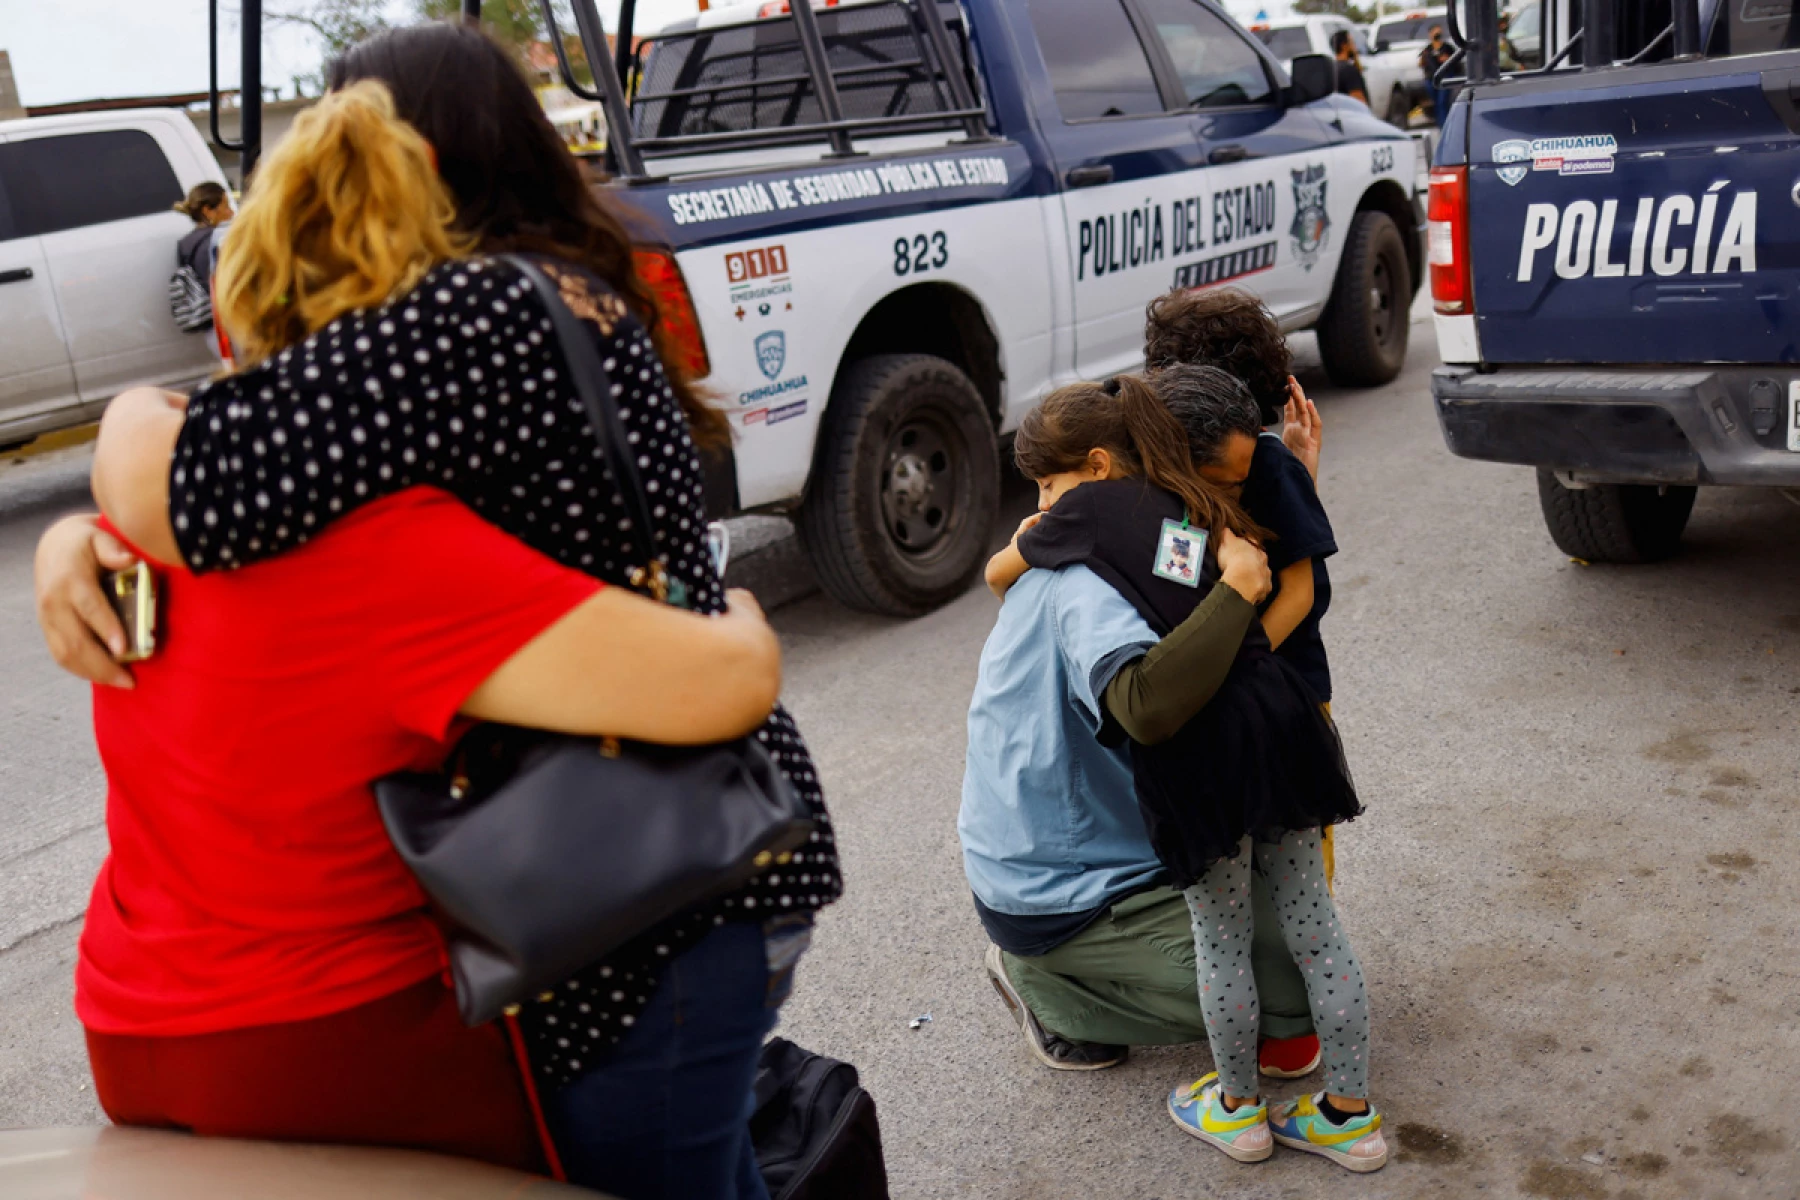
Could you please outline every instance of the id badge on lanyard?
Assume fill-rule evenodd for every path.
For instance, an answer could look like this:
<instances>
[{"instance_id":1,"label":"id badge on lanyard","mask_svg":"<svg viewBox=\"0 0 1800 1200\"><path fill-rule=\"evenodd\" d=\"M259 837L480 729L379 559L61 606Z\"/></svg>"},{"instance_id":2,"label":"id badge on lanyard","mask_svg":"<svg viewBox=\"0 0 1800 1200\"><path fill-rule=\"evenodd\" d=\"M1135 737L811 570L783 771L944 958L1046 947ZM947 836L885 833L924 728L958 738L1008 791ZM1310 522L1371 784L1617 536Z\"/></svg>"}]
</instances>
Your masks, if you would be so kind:
<instances>
[{"instance_id":1,"label":"id badge on lanyard","mask_svg":"<svg viewBox=\"0 0 1800 1200\"><path fill-rule=\"evenodd\" d=\"M1198 587L1208 534L1206 530L1192 528L1185 519L1181 521L1164 519L1152 569L1155 576L1193 588Z\"/></svg>"}]
</instances>

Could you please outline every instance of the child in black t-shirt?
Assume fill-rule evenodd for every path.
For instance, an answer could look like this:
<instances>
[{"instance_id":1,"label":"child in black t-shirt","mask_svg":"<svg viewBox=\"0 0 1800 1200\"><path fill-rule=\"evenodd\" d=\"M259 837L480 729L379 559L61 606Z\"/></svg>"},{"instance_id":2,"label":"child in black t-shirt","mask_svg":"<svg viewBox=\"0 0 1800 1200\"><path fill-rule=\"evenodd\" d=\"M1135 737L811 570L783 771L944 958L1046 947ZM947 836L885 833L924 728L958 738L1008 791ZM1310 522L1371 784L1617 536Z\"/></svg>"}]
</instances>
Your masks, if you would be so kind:
<instances>
[{"instance_id":1,"label":"child in black t-shirt","mask_svg":"<svg viewBox=\"0 0 1800 1200\"><path fill-rule=\"evenodd\" d=\"M1237 495L1250 518L1274 535L1265 550L1278 581L1261 619L1272 646L1299 670L1323 704L1332 696L1329 665L1319 626L1332 598L1329 576L1323 560L1337 551L1335 537L1313 481L1316 463L1305 465L1274 435L1261 429L1281 419L1284 407L1305 402L1289 372L1291 357L1275 319L1255 297L1234 288L1170 293L1150 304L1146 330L1146 362L1157 373L1157 391L1189 431L1190 449L1203 476ZM1185 365L1219 367L1243 382L1255 407L1201 402L1173 368Z\"/></svg>"}]
</instances>

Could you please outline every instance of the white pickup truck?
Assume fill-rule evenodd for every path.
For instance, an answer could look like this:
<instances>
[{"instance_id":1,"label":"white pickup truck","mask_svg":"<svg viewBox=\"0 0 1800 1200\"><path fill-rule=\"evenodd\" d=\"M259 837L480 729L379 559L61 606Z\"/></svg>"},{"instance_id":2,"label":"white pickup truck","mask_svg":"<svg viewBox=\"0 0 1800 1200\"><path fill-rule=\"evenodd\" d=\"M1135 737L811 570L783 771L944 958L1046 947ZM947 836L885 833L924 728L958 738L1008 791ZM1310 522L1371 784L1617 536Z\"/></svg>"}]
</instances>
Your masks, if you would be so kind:
<instances>
[{"instance_id":1,"label":"white pickup truck","mask_svg":"<svg viewBox=\"0 0 1800 1200\"><path fill-rule=\"evenodd\" d=\"M1419 60L1420 54L1429 41L1429 31L1434 26L1442 26L1448 42L1450 28L1445 7L1408 10L1385 17L1370 27L1369 36L1375 52L1365 63L1365 71L1379 71L1385 79L1393 81L1379 99L1372 87L1370 103L1397 125L1403 125L1405 112L1429 102L1429 93Z\"/></svg>"},{"instance_id":2,"label":"white pickup truck","mask_svg":"<svg viewBox=\"0 0 1800 1200\"><path fill-rule=\"evenodd\" d=\"M183 333L171 318L167 285L176 265L176 244L193 225L171 207L200 181L226 182L218 164L185 114L172 110L127 110L0 122L0 446L20 443L46 432L97 419L109 399L125 387L142 383L184 388L204 377L216 364L207 331Z\"/></svg>"},{"instance_id":3,"label":"white pickup truck","mask_svg":"<svg viewBox=\"0 0 1800 1200\"><path fill-rule=\"evenodd\" d=\"M1350 35L1361 63L1370 109L1398 128L1406 129L1411 103L1396 108L1392 98L1404 92L1410 80L1397 63L1390 59L1385 60L1374 54L1367 30L1338 15L1314 15L1276 21L1252 23L1248 28L1286 68L1301 54L1333 55L1332 41L1339 31Z\"/></svg>"},{"instance_id":4,"label":"white pickup truck","mask_svg":"<svg viewBox=\"0 0 1800 1200\"><path fill-rule=\"evenodd\" d=\"M997 509L1000 440L1050 387L1141 368L1146 303L1172 288L1248 287L1289 330L1316 328L1327 371L1341 384L1374 385L1395 377L1406 356L1409 306L1424 267L1415 144L1355 100L1332 94L1333 63L1304 55L1288 70L1211 0L851 0L815 10L778 1L711 11L642 39L624 83L604 71L614 178L605 195L639 213L640 266L662 297L682 354L729 411L738 441L708 490L718 510L787 509L824 587L849 606L895 614L919 613L962 593L985 557ZM592 43L600 37L591 0L573 0Z\"/></svg>"}]
</instances>

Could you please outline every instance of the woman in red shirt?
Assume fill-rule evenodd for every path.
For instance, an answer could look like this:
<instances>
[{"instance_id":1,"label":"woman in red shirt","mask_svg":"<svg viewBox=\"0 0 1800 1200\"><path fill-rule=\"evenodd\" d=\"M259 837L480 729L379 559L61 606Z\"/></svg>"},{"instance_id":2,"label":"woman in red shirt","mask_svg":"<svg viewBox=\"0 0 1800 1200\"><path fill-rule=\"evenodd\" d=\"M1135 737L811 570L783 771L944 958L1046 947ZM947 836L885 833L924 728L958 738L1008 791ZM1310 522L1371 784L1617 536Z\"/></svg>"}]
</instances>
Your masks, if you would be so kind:
<instances>
[{"instance_id":1,"label":"woman in red shirt","mask_svg":"<svg viewBox=\"0 0 1800 1200\"><path fill-rule=\"evenodd\" d=\"M183 1127L204 1133L388 1144L443 1150L529 1168L541 1162L525 1086L500 1028L464 1029L443 976L446 958L419 891L386 840L367 781L441 760L464 717L683 745L745 735L767 719L779 688L779 648L752 600L738 594L714 617L655 604L538 553L443 493L411 486L358 506L289 554L238 572L196 575L177 565L163 569L168 642L137 668L133 690L96 689L95 730L109 778L108 821L113 851L95 884L77 970L77 1000L102 1105L120 1123ZM459 247L442 237L454 208L431 169L429 146L395 122L382 90L366 84L322 101L263 166L257 193L281 194L285 171L326 141L350 147L337 181L358 191L349 235L313 239L305 210L296 210L293 242L312 257L303 283L249 279L296 316L295 337L410 288ZM90 532L78 522L56 526L42 544L39 564L56 563ZM310 213L333 228L348 207L327 202ZM312 410L322 431L332 428L328 395ZM486 311L500 318L506 303L489 295Z\"/></svg>"},{"instance_id":2,"label":"woman in red shirt","mask_svg":"<svg viewBox=\"0 0 1800 1200\"><path fill-rule=\"evenodd\" d=\"M393 851L372 802L370 779L439 762L462 728L460 716L681 744L743 735L763 721L779 689L779 650L747 596L718 620L660 605L553 563L436 491L415 488L362 509L295 553L231 575L198 576L162 565L169 639L154 657L136 666L134 689L95 688L95 731L108 779L107 820L111 851L96 881L81 942L76 996L101 1104L117 1123L181 1127L205 1134L413 1146L537 1170L543 1163L522 1077L499 1027L464 1028L445 980L446 955L419 888Z\"/></svg>"}]
</instances>

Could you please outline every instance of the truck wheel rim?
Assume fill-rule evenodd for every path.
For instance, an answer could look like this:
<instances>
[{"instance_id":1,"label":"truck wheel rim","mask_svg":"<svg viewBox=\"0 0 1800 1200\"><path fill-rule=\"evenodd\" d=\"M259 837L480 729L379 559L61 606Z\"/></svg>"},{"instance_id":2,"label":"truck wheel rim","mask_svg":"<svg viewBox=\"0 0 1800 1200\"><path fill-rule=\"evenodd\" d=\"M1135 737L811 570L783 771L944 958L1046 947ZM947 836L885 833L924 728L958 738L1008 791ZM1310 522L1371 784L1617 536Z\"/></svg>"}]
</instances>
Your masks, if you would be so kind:
<instances>
[{"instance_id":1,"label":"truck wheel rim","mask_svg":"<svg viewBox=\"0 0 1800 1200\"><path fill-rule=\"evenodd\" d=\"M960 473L958 459L936 422L915 418L901 425L889 438L885 454L880 497L884 523L890 539L902 550L916 555L933 549L948 535Z\"/></svg>"},{"instance_id":2,"label":"truck wheel rim","mask_svg":"<svg viewBox=\"0 0 1800 1200\"><path fill-rule=\"evenodd\" d=\"M1373 265L1369 286L1372 330L1376 342L1384 346L1389 344L1395 323L1393 278L1386 257L1377 257Z\"/></svg>"}]
</instances>

